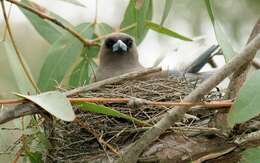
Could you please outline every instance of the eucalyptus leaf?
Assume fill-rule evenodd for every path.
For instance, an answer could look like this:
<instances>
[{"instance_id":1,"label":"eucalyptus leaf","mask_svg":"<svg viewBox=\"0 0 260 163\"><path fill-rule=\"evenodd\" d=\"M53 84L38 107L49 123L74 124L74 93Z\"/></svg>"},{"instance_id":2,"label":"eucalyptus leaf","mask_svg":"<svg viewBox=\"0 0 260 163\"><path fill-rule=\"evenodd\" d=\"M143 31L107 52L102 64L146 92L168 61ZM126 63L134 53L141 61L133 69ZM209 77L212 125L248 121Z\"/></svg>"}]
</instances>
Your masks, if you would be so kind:
<instances>
[{"instance_id":1,"label":"eucalyptus leaf","mask_svg":"<svg viewBox=\"0 0 260 163\"><path fill-rule=\"evenodd\" d=\"M65 31L64 29L49 21L40 17L37 15L29 11L22 8L19 8L26 17L30 22L38 33L47 41L51 44L55 42L58 38L60 38ZM41 12L42 13L54 18L61 22L65 25L72 28L74 26L61 17L43 7L34 2L27 0L22 0L21 3L22 3Z\"/></svg>"},{"instance_id":2,"label":"eucalyptus leaf","mask_svg":"<svg viewBox=\"0 0 260 163\"><path fill-rule=\"evenodd\" d=\"M236 54L232 46L228 36L227 35L224 30L219 21L214 17L214 13L212 7L214 3L214 1L213 0L211 4L211 1L209 0L204 0L206 5L209 16L214 28L216 38L219 44L223 51L226 62L230 61L231 58Z\"/></svg>"},{"instance_id":3,"label":"eucalyptus leaf","mask_svg":"<svg viewBox=\"0 0 260 163\"><path fill-rule=\"evenodd\" d=\"M164 10L163 13L162 18L160 24L162 27L164 23L172 7L173 0L165 0Z\"/></svg>"},{"instance_id":4,"label":"eucalyptus leaf","mask_svg":"<svg viewBox=\"0 0 260 163\"><path fill-rule=\"evenodd\" d=\"M63 79L66 73L71 67L80 55L81 54L84 47L82 42L70 34L66 34L56 41L51 47L48 52L48 56L44 63L44 64L41 70L39 80L38 79L39 86L41 90L46 91L54 89L56 85L60 83ZM84 37L91 39L95 36L94 33L94 28L92 24L88 23L84 23L76 27L76 31L77 31Z\"/></svg>"},{"instance_id":5,"label":"eucalyptus leaf","mask_svg":"<svg viewBox=\"0 0 260 163\"><path fill-rule=\"evenodd\" d=\"M24 98L34 103L54 116L62 120L67 121L73 121L75 118L75 114L71 105L65 95L57 91L49 91L51 92L47 92L40 94L31 96L20 94L17 93L16 95L20 97Z\"/></svg>"},{"instance_id":6,"label":"eucalyptus leaf","mask_svg":"<svg viewBox=\"0 0 260 163\"><path fill-rule=\"evenodd\" d=\"M9 43L5 41L1 41L0 44L0 54L1 58L7 58L12 73L14 77L16 82L15 82L20 93L26 94L28 93L32 94L36 93L34 88L26 75L26 74L15 51L13 47Z\"/></svg>"},{"instance_id":7,"label":"eucalyptus leaf","mask_svg":"<svg viewBox=\"0 0 260 163\"><path fill-rule=\"evenodd\" d=\"M176 38L186 41L192 41L192 39L182 35L167 28L163 27L158 24L151 22L146 22L146 26L151 29L159 33L163 34Z\"/></svg>"},{"instance_id":8,"label":"eucalyptus leaf","mask_svg":"<svg viewBox=\"0 0 260 163\"><path fill-rule=\"evenodd\" d=\"M83 102L81 103L77 103L77 105L82 109L80 110L92 112L114 117L126 119L126 120L137 123L143 125L149 126L149 124L143 121L139 120L135 118L122 113L118 111L108 107L94 104L95 103L87 103Z\"/></svg>"},{"instance_id":9,"label":"eucalyptus leaf","mask_svg":"<svg viewBox=\"0 0 260 163\"><path fill-rule=\"evenodd\" d=\"M93 76L96 66L95 62L91 59L85 59L83 58L79 64L75 67L70 77L70 79L69 83L71 87L77 87L89 84L91 81L91 79Z\"/></svg>"},{"instance_id":10,"label":"eucalyptus leaf","mask_svg":"<svg viewBox=\"0 0 260 163\"><path fill-rule=\"evenodd\" d=\"M241 158L240 162L243 163L259 163L260 161L260 147L256 147L254 148L249 148L242 152Z\"/></svg>"},{"instance_id":11,"label":"eucalyptus leaf","mask_svg":"<svg viewBox=\"0 0 260 163\"><path fill-rule=\"evenodd\" d=\"M247 80L246 81L243 86L240 90L238 97L236 99L234 104L230 110L229 114L228 115L228 120L230 127L232 127L236 124L238 123L242 123L260 114L259 105L260 107L260 92L259 94L260 86L260 70L258 70Z\"/></svg>"},{"instance_id":12,"label":"eucalyptus leaf","mask_svg":"<svg viewBox=\"0 0 260 163\"><path fill-rule=\"evenodd\" d=\"M130 0L130 1L124 15L124 18L120 26L120 28L124 28L134 24L136 24L136 26L124 32L127 33L135 38L137 45L141 43L141 42L147 34L148 30L145 26L145 21L150 20L152 19L153 9L152 1L150 0L144 0L141 5L140 8L136 7L136 1L134 0Z\"/></svg>"}]
</instances>

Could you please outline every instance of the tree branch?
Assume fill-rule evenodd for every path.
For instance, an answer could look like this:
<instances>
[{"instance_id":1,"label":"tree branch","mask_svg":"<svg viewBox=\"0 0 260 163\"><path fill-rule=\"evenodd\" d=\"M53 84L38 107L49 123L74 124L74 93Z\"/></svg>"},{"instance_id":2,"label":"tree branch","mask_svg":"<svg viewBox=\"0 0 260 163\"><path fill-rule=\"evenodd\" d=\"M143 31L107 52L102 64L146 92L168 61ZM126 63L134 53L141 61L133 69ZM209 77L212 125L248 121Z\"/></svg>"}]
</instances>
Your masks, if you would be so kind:
<instances>
[{"instance_id":1,"label":"tree branch","mask_svg":"<svg viewBox=\"0 0 260 163\"><path fill-rule=\"evenodd\" d=\"M184 98L183 102L194 102L198 101L206 94L211 90L223 80L237 70L246 63L253 59L257 51L260 47L260 34L258 34L245 48L239 55L234 56L230 62L218 70L217 72L202 83L192 92ZM163 118L150 129L144 133L141 137L128 148L116 162L132 163L137 161L140 154L157 138L168 129L170 128L173 123L181 119L185 113L189 110L185 107L177 107L168 111Z\"/></svg>"},{"instance_id":2,"label":"tree branch","mask_svg":"<svg viewBox=\"0 0 260 163\"><path fill-rule=\"evenodd\" d=\"M230 81L228 88L228 93L227 98L235 98L237 95L241 87L246 79L249 69L250 69L252 60L250 60L242 66L235 72L234 73L231 78ZM255 38L258 33L260 33L260 18L259 18L252 31L247 42L247 44L254 38Z\"/></svg>"}]
</instances>

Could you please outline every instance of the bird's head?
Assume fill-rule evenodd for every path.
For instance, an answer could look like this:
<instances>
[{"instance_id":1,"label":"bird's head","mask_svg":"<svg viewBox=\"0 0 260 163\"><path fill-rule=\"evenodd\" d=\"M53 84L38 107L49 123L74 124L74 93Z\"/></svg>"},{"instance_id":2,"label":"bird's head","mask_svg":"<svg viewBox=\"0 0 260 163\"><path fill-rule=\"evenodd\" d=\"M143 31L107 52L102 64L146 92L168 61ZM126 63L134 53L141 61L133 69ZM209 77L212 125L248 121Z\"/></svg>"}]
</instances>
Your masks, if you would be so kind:
<instances>
[{"instance_id":1,"label":"bird's head","mask_svg":"<svg viewBox=\"0 0 260 163\"><path fill-rule=\"evenodd\" d=\"M135 49L135 46L134 39L130 36L126 34L122 33L113 33L106 37L105 41L104 39L103 48L110 54L114 54L125 55L130 52L131 52L134 47Z\"/></svg>"}]
</instances>

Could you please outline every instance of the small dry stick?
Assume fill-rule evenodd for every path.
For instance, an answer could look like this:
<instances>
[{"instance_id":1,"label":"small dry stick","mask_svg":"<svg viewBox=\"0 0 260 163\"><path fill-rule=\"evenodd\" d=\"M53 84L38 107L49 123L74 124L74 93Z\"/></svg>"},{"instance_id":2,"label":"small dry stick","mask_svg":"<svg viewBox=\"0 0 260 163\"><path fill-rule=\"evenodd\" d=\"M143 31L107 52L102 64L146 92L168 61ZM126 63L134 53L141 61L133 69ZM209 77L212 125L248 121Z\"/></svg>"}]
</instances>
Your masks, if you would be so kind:
<instances>
[{"instance_id":1,"label":"small dry stick","mask_svg":"<svg viewBox=\"0 0 260 163\"><path fill-rule=\"evenodd\" d=\"M100 144L102 147L103 145L107 147L114 153L118 155L119 155L119 152L111 145L105 141L101 138L101 134L90 126L90 125L85 122L83 123L80 119L76 118L74 121L77 123L83 128L87 129L97 140Z\"/></svg>"},{"instance_id":2,"label":"small dry stick","mask_svg":"<svg viewBox=\"0 0 260 163\"><path fill-rule=\"evenodd\" d=\"M233 104L234 103L230 100L213 101L207 102L166 102L160 102L150 101L142 99L138 99L138 103L145 105L162 106L170 107L177 106L195 106L211 108L228 108L232 106ZM93 98L68 98L68 99L71 103L84 102L98 103L102 104L121 103L128 103L133 99L129 98L104 98L100 97L96 98L95 97ZM0 105L7 104L18 104L28 102L27 100L7 99L3 99L5 100L0 100Z\"/></svg>"},{"instance_id":3,"label":"small dry stick","mask_svg":"<svg viewBox=\"0 0 260 163\"><path fill-rule=\"evenodd\" d=\"M160 72L161 70L161 68L149 68L144 70L127 73L122 75L110 78L100 81L90 84L86 86L76 88L72 90L65 92L63 93L67 96L71 96L88 91L96 89L105 85L108 84L116 83L121 82L127 80L132 80L137 78L140 77L153 73Z\"/></svg>"},{"instance_id":4,"label":"small dry stick","mask_svg":"<svg viewBox=\"0 0 260 163\"><path fill-rule=\"evenodd\" d=\"M226 149L225 149L219 152L211 153L207 155L203 156L200 158L194 161L191 162L195 163L200 163L204 162L208 160L214 159L224 155L233 151L236 147L231 147Z\"/></svg>"}]
</instances>

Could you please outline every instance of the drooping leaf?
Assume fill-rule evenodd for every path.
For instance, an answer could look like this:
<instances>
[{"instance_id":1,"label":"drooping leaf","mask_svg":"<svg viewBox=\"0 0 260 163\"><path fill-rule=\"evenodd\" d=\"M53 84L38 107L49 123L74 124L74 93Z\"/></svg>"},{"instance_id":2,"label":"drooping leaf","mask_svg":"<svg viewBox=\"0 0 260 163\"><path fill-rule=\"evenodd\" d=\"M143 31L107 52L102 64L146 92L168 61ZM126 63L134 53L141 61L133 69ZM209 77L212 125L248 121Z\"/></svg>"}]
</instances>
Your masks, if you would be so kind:
<instances>
[{"instance_id":1,"label":"drooping leaf","mask_svg":"<svg viewBox=\"0 0 260 163\"><path fill-rule=\"evenodd\" d=\"M44 64L41 70L39 79L38 81L40 89L44 91L50 90L54 89L56 85L62 81L66 73L71 67L76 60L80 55L84 46L83 45L79 40L70 34L66 34L56 41L51 47L48 52L48 56L44 63ZM76 27L76 30L83 36L89 38L87 39L92 39L94 36L94 29L92 24L88 23L84 23Z\"/></svg>"},{"instance_id":2,"label":"drooping leaf","mask_svg":"<svg viewBox=\"0 0 260 163\"><path fill-rule=\"evenodd\" d=\"M223 51L226 62L227 62L236 54L230 42L229 38L222 27L220 23L214 15L214 13L212 9L213 2L212 0L212 4L210 0L205 0L205 2L209 16L213 25L215 33L216 38L219 44Z\"/></svg>"},{"instance_id":3,"label":"drooping leaf","mask_svg":"<svg viewBox=\"0 0 260 163\"><path fill-rule=\"evenodd\" d=\"M38 95L28 96L29 95L16 94L16 95L24 98L34 103L54 116L62 120L67 121L73 121L75 118L75 114L71 105L66 96L61 93L57 91L49 91L51 92L46 92Z\"/></svg>"},{"instance_id":4,"label":"drooping leaf","mask_svg":"<svg viewBox=\"0 0 260 163\"><path fill-rule=\"evenodd\" d=\"M76 87L85 85L90 83L92 77L96 67L96 65L92 59L87 59L83 58L79 64L75 67L71 75L70 74L70 79L69 83L71 87Z\"/></svg>"},{"instance_id":5,"label":"drooping leaf","mask_svg":"<svg viewBox=\"0 0 260 163\"><path fill-rule=\"evenodd\" d=\"M137 8L136 5L136 1L134 0L130 0L129 4L125 12L123 21L122 22L120 26L120 28L124 28L134 24L136 24L136 26L124 32L127 33L135 38L137 45L141 43L148 31L148 30L145 26L145 21L153 19L152 18L153 8L152 1L150 0L144 0L140 8Z\"/></svg>"},{"instance_id":6,"label":"drooping leaf","mask_svg":"<svg viewBox=\"0 0 260 163\"><path fill-rule=\"evenodd\" d=\"M240 90L239 94L236 100L235 101L234 105L231 109L228 115L228 120L229 124L232 128L236 123L242 123L254 117L255 116L260 114L259 105L260 107L260 92L259 94L260 86L260 71L258 70L248 79Z\"/></svg>"},{"instance_id":7,"label":"drooping leaf","mask_svg":"<svg viewBox=\"0 0 260 163\"><path fill-rule=\"evenodd\" d=\"M257 148L249 148L242 152L242 157L240 161L242 163L259 163L260 161L260 147L255 147Z\"/></svg>"},{"instance_id":8,"label":"drooping leaf","mask_svg":"<svg viewBox=\"0 0 260 163\"><path fill-rule=\"evenodd\" d=\"M87 7L85 5L78 0L61 0L59 1L64 1L64 2L72 4L83 7Z\"/></svg>"},{"instance_id":9,"label":"drooping leaf","mask_svg":"<svg viewBox=\"0 0 260 163\"><path fill-rule=\"evenodd\" d=\"M106 115L114 117L126 119L126 120L130 121L143 125L149 126L150 125L145 122L140 120L139 120L135 118L122 113L118 111L111 108L99 105L97 105L93 103L87 103L84 102L76 104L82 109L82 110L92 112Z\"/></svg>"},{"instance_id":10,"label":"drooping leaf","mask_svg":"<svg viewBox=\"0 0 260 163\"><path fill-rule=\"evenodd\" d=\"M33 94L35 93L35 89L33 87L26 74L14 49L13 46L9 45L9 43L5 41L1 41L0 44L0 54L1 58L7 58L12 73L16 81L16 84L18 89L20 93L26 94L28 93Z\"/></svg>"},{"instance_id":11,"label":"drooping leaf","mask_svg":"<svg viewBox=\"0 0 260 163\"><path fill-rule=\"evenodd\" d=\"M182 35L167 28L163 27L158 24L151 22L146 22L147 23L145 25L149 28L153 30L162 34L163 34L176 38L186 41L192 41L192 39Z\"/></svg>"},{"instance_id":12,"label":"drooping leaf","mask_svg":"<svg viewBox=\"0 0 260 163\"><path fill-rule=\"evenodd\" d=\"M59 38L60 38L65 31L64 29L45 19L41 18L33 13L29 11L22 8L19 9L22 11L22 12L31 23L37 32L47 41L51 44L57 40ZM21 3L31 7L44 14L54 18L61 22L65 25L71 27L73 27L74 26L61 17L43 7L39 5L34 2L27 0L22 0Z\"/></svg>"},{"instance_id":13,"label":"drooping leaf","mask_svg":"<svg viewBox=\"0 0 260 163\"><path fill-rule=\"evenodd\" d=\"M160 24L162 27L170 11L172 6L173 0L165 0L164 10L163 13L162 18Z\"/></svg>"}]
</instances>

